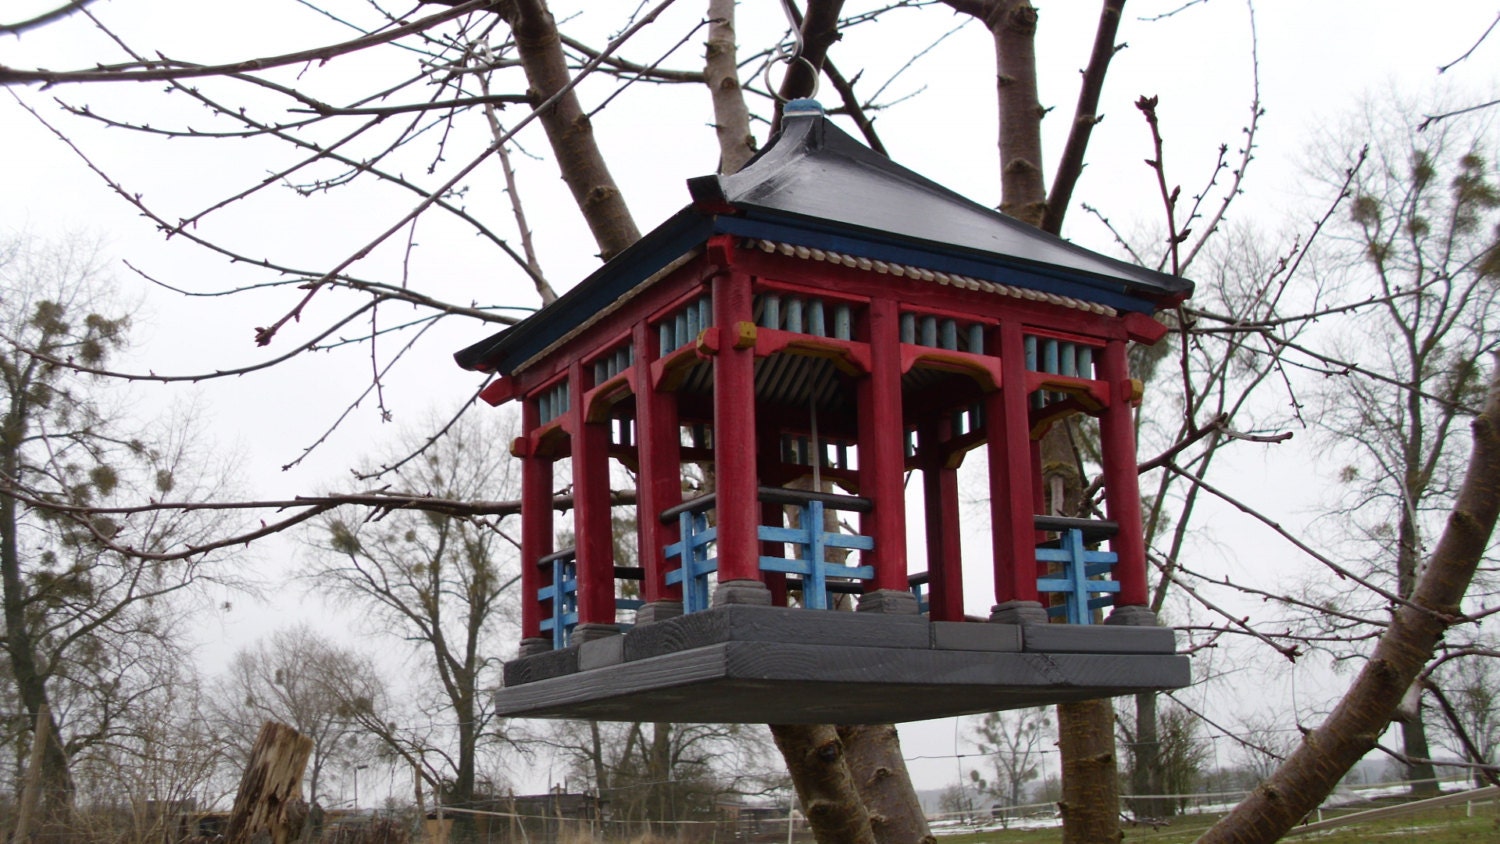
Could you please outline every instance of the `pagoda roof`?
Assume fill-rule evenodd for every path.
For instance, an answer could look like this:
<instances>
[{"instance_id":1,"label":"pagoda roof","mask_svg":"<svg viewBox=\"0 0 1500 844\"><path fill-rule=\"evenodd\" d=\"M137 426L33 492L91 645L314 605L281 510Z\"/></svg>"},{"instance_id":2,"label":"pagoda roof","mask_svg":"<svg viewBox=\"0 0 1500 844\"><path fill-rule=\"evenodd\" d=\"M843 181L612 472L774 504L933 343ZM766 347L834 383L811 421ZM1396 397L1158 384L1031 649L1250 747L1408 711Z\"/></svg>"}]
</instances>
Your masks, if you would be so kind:
<instances>
[{"instance_id":1,"label":"pagoda roof","mask_svg":"<svg viewBox=\"0 0 1500 844\"><path fill-rule=\"evenodd\" d=\"M941 273L1088 302L1123 311L1152 312L1187 298L1193 282L1098 254L976 203L874 152L838 128L812 100L788 103L781 132L737 174L697 177L687 182L693 202L633 244L553 303L518 324L456 353L455 360L466 369L512 373L546 347L562 338L716 234L730 234L770 244L786 244Z\"/></svg>"}]
</instances>

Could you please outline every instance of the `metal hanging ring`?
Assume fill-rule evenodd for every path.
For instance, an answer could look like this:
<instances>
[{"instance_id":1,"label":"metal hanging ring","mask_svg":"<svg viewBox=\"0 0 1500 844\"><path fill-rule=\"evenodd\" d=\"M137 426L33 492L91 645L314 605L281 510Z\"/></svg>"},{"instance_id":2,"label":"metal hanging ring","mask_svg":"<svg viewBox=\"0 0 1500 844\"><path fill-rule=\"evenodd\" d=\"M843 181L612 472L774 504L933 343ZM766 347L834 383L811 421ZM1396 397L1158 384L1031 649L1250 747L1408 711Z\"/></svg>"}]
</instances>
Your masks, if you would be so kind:
<instances>
[{"instance_id":1,"label":"metal hanging ring","mask_svg":"<svg viewBox=\"0 0 1500 844\"><path fill-rule=\"evenodd\" d=\"M791 100L780 95L778 86L772 84L771 73L774 66L784 62L788 67L788 73L794 64L799 62L807 68L812 77L812 89L805 97L810 98L816 98L819 89L820 75L817 67L803 56L782 51L778 51L766 64L763 74L763 80L771 96L777 101L783 104Z\"/></svg>"}]
</instances>

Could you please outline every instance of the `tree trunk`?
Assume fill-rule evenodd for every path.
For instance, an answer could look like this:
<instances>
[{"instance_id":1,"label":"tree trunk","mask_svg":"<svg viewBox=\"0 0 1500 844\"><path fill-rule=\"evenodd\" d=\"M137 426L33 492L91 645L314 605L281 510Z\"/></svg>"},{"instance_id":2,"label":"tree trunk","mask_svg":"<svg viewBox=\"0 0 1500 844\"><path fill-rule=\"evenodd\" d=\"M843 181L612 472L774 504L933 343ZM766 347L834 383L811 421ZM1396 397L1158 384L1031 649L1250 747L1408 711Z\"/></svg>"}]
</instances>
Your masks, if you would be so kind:
<instances>
[{"instance_id":1,"label":"tree trunk","mask_svg":"<svg viewBox=\"0 0 1500 844\"><path fill-rule=\"evenodd\" d=\"M38 805L42 786L43 758L50 736L51 719L50 707L44 704L34 721L31 752L24 776L24 784L13 831L12 844L26 844L31 834L30 827Z\"/></svg>"},{"instance_id":2,"label":"tree trunk","mask_svg":"<svg viewBox=\"0 0 1500 844\"><path fill-rule=\"evenodd\" d=\"M896 726L886 725L839 726L836 733L845 747L845 761L854 785L869 816L869 823L877 844L933 844L934 840L916 793L907 774Z\"/></svg>"},{"instance_id":3,"label":"tree trunk","mask_svg":"<svg viewBox=\"0 0 1500 844\"><path fill-rule=\"evenodd\" d=\"M1405 768L1405 776L1410 782L1410 794L1414 797L1426 797L1437 796L1440 792L1435 768L1431 761L1431 753L1425 727L1422 703L1423 690L1421 683L1414 683L1404 696L1397 715L1402 735L1402 752L1409 760Z\"/></svg>"},{"instance_id":4,"label":"tree trunk","mask_svg":"<svg viewBox=\"0 0 1500 844\"><path fill-rule=\"evenodd\" d=\"M640 238L640 233L594 139L590 120L584 113L575 92L570 90L539 116L563 175L600 249L601 259L608 260ZM563 89L571 80L555 21L543 0L510 0L500 8L514 33L516 45L535 103L541 103Z\"/></svg>"},{"instance_id":5,"label":"tree trunk","mask_svg":"<svg viewBox=\"0 0 1500 844\"><path fill-rule=\"evenodd\" d=\"M0 494L0 601L3 605L5 647L19 700L32 724L45 717L47 729L38 776L41 793L41 814L39 820L66 824L70 818L74 793L74 787L57 719L52 715L46 682L27 615L28 603L18 543L19 517L16 498ZM21 477L19 447L26 437L29 405L24 396L32 389L30 379L26 378L12 387L11 406L0 424L0 477L15 479Z\"/></svg>"},{"instance_id":6,"label":"tree trunk","mask_svg":"<svg viewBox=\"0 0 1500 844\"><path fill-rule=\"evenodd\" d=\"M1435 796L1440 793L1433 764L1425 728L1422 703L1423 689L1421 683L1414 683L1403 698L1397 715L1402 735L1402 752L1410 760L1424 760L1407 763L1404 775L1410 783L1411 796L1421 798ZM1397 555L1398 593L1401 597L1409 599L1415 591L1420 565L1418 528L1413 516L1413 503L1404 499L1402 513L1399 522ZM1415 484L1422 483L1408 472L1408 489L1416 489ZM1420 461L1407 450L1408 464L1415 465Z\"/></svg>"},{"instance_id":7,"label":"tree trunk","mask_svg":"<svg viewBox=\"0 0 1500 844\"><path fill-rule=\"evenodd\" d=\"M1134 741L1129 751L1131 762L1131 791L1135 798L1129 801L1132 813L1138 818L1164 818L1174 814L1169 801L1159 798L1164 791L1158 718L1158 698L1155 693L1148 692L1135 695L1136 719Z\"/></svg>"},{"instance_id":8,"label":"tree trunk","mask_svg":"<svg viewBox=\"0 0 1500 844\"><path fill-rule=\"evenodd\" d=\"M1110 699L1061 704L1057 707L1063 795L1059 808L1063 823L1063 844L1097 844L1122 840L1118 810L1119 800L1114 738L1113 708Z\"/></svg>"},{"instance_id":9,"label":"tree trunk","mask_svg":"<svg viewBox=\"0 0 1500 844\"><path fill-rule=\"evenodd\" d=\"M756 143L750 131L749 115L738 76L737 47L735 37L735 0L709 0L709 27L705 57L705 78L711 97L720 152L719 173L734 174L756 153Z\"/></svg>"},{"instance_id":10,"label":"tree trunk","mask_svg":"<svg viewBox=\"0 0 1500 844\"><path fill-rule=\"evenodd\" d=\"M1487 547L1500 509L1500 365L1495 366L1484 411L1473 423L1473 448L1466 476L1439 542L1418 582L1410 605L1399 606L1365 666L1325 723L1304 737L1295 752L1264 782L1200 839L1200 844L1276 841L1322 802L1351 767L1375 745L1446 629L1459 617L1461 601Z\"/></svg>"},{"instance_id":11,"label":"tree trunk","mask_svg":"<svg viewBox=\"0 0 1500 844\"><path fill-rule=\"evenodd\" d=\"M1038 13L1028 0L1009 0L995 5L986 22L994 36L997 58L997 89L1000 112L999 147L1001 163L1002 196L1001 211L1034 226L1041 226L1046 210L1046 188L1042 164L1040 122L1045 112L1039 102L1036 68L1035 41Z\"/></svg>"},{"instance_id":12,"label":"tree trunk","mask_svg":"<svg viewBox=\"0 0 1500 844\"><path fill-rule=\"evenodd\" d=\"M267 722L260 731L241 779L228 824L225 844L249 844L259 833L266 832L272 844L285 844L296 839L307 814L306 804L301 799L301 779L313 746L313 741L285 724Z\"/></svg>"},{"instance_id":13,"label":"tree trunk","mask_svg":"<svg viewBox=\"0 0 1500 844\"><path fill-rule=\"evenodd\" d=\"M818 844L878 844L872 829L870 816L857 789L844 756L844 748L834 727L827 725L770 725L771 732L786 762L804 813L808 820Z\"/></svg>"}]
</instances>

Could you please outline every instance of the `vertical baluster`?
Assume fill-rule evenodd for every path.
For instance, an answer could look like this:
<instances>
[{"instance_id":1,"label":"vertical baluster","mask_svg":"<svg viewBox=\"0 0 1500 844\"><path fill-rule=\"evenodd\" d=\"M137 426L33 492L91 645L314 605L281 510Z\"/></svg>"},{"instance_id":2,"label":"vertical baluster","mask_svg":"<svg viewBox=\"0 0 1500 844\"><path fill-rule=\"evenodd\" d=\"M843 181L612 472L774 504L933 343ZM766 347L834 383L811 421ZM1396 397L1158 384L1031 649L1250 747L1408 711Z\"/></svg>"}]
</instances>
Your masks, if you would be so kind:
<instances>
[{"instance_id":1,"label":"vertical baluster","mask_svg":"<svg viewBox=\"0 0 1500 844\"><path fill-rule=\"evenodd\" d=\"M1078 373L1077 362L1077 344L1069 342L1062 344L1061 363L1061 374L1071 377L1076 377Z\"/></svg>"},{"instance_id":2,"label":"vertical baluster","mask_svg":"<svg viewBox=\"0 0 1500 844\"><path fill-rule=\"evenodd\" d=\"M798 297L789 297L786 302L786 330L795 333L804 333L803 326L803 300Z\"/></svg>"},{"instance_id":3,"label":"vertical baluster","mask_svg":"<svg viewBox=\"0 0 1500 844\"><path fill-rule=\"evenodd\" d=\"M1042 372L1050 374L1055 374L1059 372L1059 344L1057 340L1049 338L1044 340L1043 345L1043 351Z\"/></svg>"},{"instance_id":4,"label":"vertical baluster","mask_svg":"<svg viewBox=\"0 0 1500 844\"><path fill-rule=\"evenodd\" d=\"M763 297L764 303L761 325L767 328L777 330L781 329L781 295L768 294Z\"/></svg>"},{"instance_id":5,"label":"vertical baluster","mask_svg":"<svg viewBox=\"0 0 1500 844\"><path fill-rule=\"evenodd\" d=\"M551 394L550 391L538 397L539 417L542 423L550 422L553 417L551 403Z\"/></svg>"},{"instance_id":6,"label":"vertical baluster","mask_svg":"<svg viewBox=\"0 0 1500 844\"><path fill-rule=\"evenodd\" d=\"M968 345L967 352L974 354L984 354L984 326L979 323L974 323L969 325L967 330L968 336Z\"/></svg>"},{"instance_id":7,"label":"vertical baluster","mask_svg":"<svg viewBox=\"0 0 1500 844\"><path fill-rule=\"evenodd\" d=\"M852 340L852 318L850 306L846 304L837 304L834 309L834 338L841 340Z\"/></svg>"},{"instance_id":8,"label":"vertical baluster","mask_svg":"<svg viewBox=\"0 0 1500 844\"><path fill-rule=\"evenodd\" d=\"M688 330L688 317L685 309L676 313L674 317L674 327L676 342L676 346L679 348L687 345L693 341L695 335L689 335Z\"/></svg>"},{"instance_id":9,"label":"vertical baluster","mask_svg":"<svg viewBox=\"0 0 1500 844\"><path fill-rule=\"evenodd\" d=\"M593 366L593 374L595 386L602 383L609 377L605 361L601 360L595 362Z\"/></svg>"},{"instance_id":10,"label":"vertical baluster","mask_svg":"<svg viewBox=\"0 0 1500 844\"><path fill-rule=\"evenodd\" d=\"M940 322L939 343L940 348L945 350L954 351L958 350L958 334L956 321L952 319L945 319Z\"/></svg>"},{"instance_id":11,"label":"vertical baluster","mask_svg":"<svg viewBox=\"0 0 1500 844\"><path fill-rule=\"evenodd\" d=\"M915 315L910 313L902 313L900 317L900 342L910 344L916 344L916 330Z\"/></svg>"},{"instance_id":12,"label":"vertical baluster","mask_svg":"<svg viewBox=\"0 0 1500 844\"><path fill-rule=\"evenodd\" d=\"M1093 379L1093 366L1092 355L1093 351L1092 347L1085 345L1081 345L1078 349L1078 358L1077 362L1078 376L1082 378Z\"/></svg>"},{"instance_id":13,"label":"vertical baluster","mask_svg":"<svg viewBox=\"0 0 1500 844\"><path fill-rule=\"evenodd\" d=\"M658 329L660 349L660 356L665 357L676 349L672 336L672 325L670 319L659 324Z\"/></svg>"},{"instance_id":14,"label":"vertical baluster","mask_svg":"<svg viewBox=\"0 0 1500 844\"><path fill-rule=\"evenodd\" d=\"M810 298L808 304L808 333L814 336L821 337L827 336L825 324L823 299L818 298Z\"/></svg>"},{"instance_id":15,"label":"vertical baluster","mask_svg":"<svg viewBox=\"0 0 1500 844\"><path fill-rule=\"evenodd\" d=\"M1029 371L1039 371L1038 350L1037 337L1028 334L1024 339L1024 350L1026 362L1026 369Z\"/></svg>"},{"instance_id":16,"label":"vertical baluster","mask_svg":"<svg viewBox=\"0 0 1500 844\"><path fill-rule=\"evenodd\" d=\"M920 335L919 344L926 347L932 348L937 346L937 319L933 316L923 316L920 321Z\"/></svg>"},{"instance_id":17,"label":"vertical baluster","mask_svg":"<svg viewBox=\"0 0 1500 844\"><path fill-rule=\"evenodd\" d=\"M704 327L699 310L696 306L692 305L685 309L686 325L686 336L689 342L694 342Z\"/></svg>"},{"instance_id":18,"label":"vertical baluster","mask_svg":"<svg viewBox=\"0 0 1500 844\"><path fill-rule=\"evenodd\" d=\"M984 426L983 403L977 403L969 407L969 413L971 430L979 430Z\"/></svg>"},{"instance_id":19,"label":"vertical baluster","mask_svg":"<svg viewBox=\"0 0 1500 844\"><path fill-rule=\"evenodd\" d=\"M711 309L711 295L706 295L699 298L696 303L697 313L697 321L700 328L705 328L712 324Z\"/></svg>"}]
</instances>

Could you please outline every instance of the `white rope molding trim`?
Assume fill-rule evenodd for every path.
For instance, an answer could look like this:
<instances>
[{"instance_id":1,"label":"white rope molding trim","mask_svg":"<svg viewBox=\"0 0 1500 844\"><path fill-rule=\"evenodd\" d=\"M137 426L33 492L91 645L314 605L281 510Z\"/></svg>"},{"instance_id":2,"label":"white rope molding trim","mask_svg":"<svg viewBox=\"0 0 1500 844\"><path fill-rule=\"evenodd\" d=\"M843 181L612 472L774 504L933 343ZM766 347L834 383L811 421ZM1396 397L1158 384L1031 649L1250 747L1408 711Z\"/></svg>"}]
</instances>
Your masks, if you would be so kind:
<instances>
[{"instance_id":1,"label":"white rope molding trim","mask_svg":"<svg viewBox=\"0 0 1500 844\"><path fill-rule=\"evenodd\" d=\"M1117 311L1109 306L1062 295L991 282L962 275L952 274L814 248L760 239L746 241L749 247L790 257L839 264L852 268L900 277L908 277L964 289L975 290L1023 300L1043 302L1111 317L1117 316Z\"/></svg>"}]
</instances>

